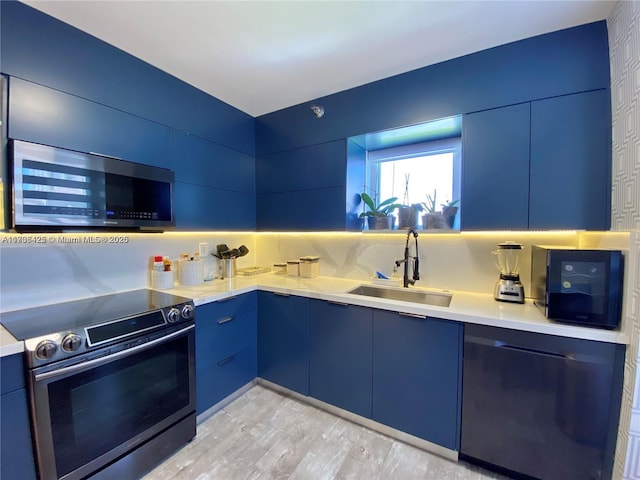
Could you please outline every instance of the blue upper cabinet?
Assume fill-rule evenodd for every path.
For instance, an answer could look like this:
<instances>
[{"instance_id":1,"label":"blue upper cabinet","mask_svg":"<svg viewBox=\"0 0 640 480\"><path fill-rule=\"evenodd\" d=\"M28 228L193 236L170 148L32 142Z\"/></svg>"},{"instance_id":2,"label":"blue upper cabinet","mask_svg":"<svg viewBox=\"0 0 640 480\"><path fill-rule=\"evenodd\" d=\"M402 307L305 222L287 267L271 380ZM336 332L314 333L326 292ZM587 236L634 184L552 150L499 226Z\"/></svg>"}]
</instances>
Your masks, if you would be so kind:
<instances>
[{"instance_id":1,"label":"blue upper cabinet","mask_svg":"<svg viewBox=\"0 0 640 480\"><path fill-rule=\"evenodd\" d=\"M9 137L59 147L86 152L93 152L118 157L129 161L170 168L169 144L170 140L170 130L166 127L100 104L13 77L9 80Z\"/></svg>"},{"instance_id":2,"label":"blue upper cabinet","mask_svg":"<svg viewBox=\"0 0 640 480\"><path fill-rule=\"evenodd\" d=\"M531 117L531 150L530 217L529 228L534 229L560 229L564 228L594 230L608 230L610 226L611 196L611 126L610 93L608 89L565 96L532 102Z\"/></svg>"},{"instance_id":3,"label":"blue upper cabinet","mask_svg":"<svg viewBox=\"0 0 640 480\"><path fill-rule=\"evenodd\" d=\"M469 114L463 117L463 146L462 155L463 161L461 210L461 229L466 230L528 229L529 182L530 104L517 105Z\"/></svg>"},{"instance_id":4,"label":"blue upper cabinet","mask_svg":"<svg viewBox=\"0 0 640 480\"><path fill-rule=\"evenodd\" d=\"M251 155L255 154L254 118L145 62L94 37L19 2L1 1L0 6L0 53L2 73L20 78L83 98L183 131L187 132Z\"/></svg>"},{"instance_id":5,"label":"blue upper cabinet","mask_svg":"<svg viewBox=\"0 0 640 480\"><path fill-rule=\"evenodd\" d=\"M256 224L255 167L255 119L215 98L112 46L19 2L3 1L0 5L0 71L9 76L9 136L35 142L87 152L95 152L122 158L129 161L170 168L176 172L175 207L177 229L231 229L254 230ZM233 204L233 209L221 207Z\"/></svg>"},{"instance_id":6,"label":"blue upper cabinet","mask_svg":"<svg viewBox=\"0 0 640 480\"><path fill-rule=\"evenodd\" d=\"M347 148L345 139L332 142L256 157L257 192L257 228L263 230L345 230L347 226L347 215L345 205L348 204L346 184L347 176Z\"/></svg>"},{"instance_id":7,"label":"blue upper cabinet","mask_svg":"<svg viewBox=\"0 0 640 480\"><path fill-rule=\"evenodd\" d=\"M372 132L430 121L441 118L527 102L532 100L610 87L608 38L606 22L600 21L515 42L461 57L368 84L258 117L256 121L256 153L260 155L312 145ZM324 106L325 115L319 120L310 109L312 102Z\"/></svg>"},{"instance_id":8,"label":"blue upper cabinet","mask_svg":"<svg viewBox=\"0 0 640 480\"><path fill-rule=\"evenodd\" d=\"M463 153L462 230L528 229L533 230L562 229L606 230L610 229L611 141L611 121L609 89L552 98L466 115L463 122Z\"/></svg>"}]
</instances>

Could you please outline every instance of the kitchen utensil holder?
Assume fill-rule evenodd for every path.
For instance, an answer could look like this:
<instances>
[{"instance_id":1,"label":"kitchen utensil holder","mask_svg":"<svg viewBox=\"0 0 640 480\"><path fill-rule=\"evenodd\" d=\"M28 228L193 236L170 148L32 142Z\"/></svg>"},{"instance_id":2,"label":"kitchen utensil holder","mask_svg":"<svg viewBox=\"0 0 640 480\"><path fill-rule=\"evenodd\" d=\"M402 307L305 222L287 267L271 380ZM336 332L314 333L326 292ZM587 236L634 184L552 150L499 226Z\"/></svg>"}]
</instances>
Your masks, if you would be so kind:
<instances>
[{"instance_id":1,"label":"kitchen utensil holder","mask_svg":"<svg viewBox=\"0 0 640 480\"><path fill-rule=\"evenodd\" d=\"M231 259L219 259L219 276L221 279L234 277L236 274L236 259L235 258Z\"/></svg>"}]
</instances>

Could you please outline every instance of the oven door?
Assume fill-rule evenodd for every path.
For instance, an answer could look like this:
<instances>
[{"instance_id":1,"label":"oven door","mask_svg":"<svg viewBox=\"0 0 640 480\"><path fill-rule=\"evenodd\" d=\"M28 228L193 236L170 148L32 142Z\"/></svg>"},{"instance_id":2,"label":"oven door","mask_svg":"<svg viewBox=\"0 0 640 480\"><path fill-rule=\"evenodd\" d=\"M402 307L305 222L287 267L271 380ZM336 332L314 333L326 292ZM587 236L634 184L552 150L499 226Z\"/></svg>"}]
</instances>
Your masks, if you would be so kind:
<instances>
[{"instance_id":1,"label":"oven door","mask_svg":"<svg viewBox=\"0 0 640 480\"><path fill-rule=\"evenodd\" d=\"M181 328L159 338L149 337L134 339L135 346L126 345L127 349L111 346L84 356L90 358L83 362L55 368L51 365L35 369L31 375L32 408L38 461L41 480L83 478L131 450L195 411L195 375L194 324Z\"/></svg>"}]
</instances>

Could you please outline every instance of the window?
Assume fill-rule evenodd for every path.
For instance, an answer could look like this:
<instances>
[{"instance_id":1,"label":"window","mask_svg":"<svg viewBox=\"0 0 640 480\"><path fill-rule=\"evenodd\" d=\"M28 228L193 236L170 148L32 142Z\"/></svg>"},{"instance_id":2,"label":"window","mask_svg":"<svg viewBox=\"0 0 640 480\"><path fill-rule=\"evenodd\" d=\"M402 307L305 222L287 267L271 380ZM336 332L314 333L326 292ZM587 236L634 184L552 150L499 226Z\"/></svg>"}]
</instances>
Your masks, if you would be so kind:
<instances>
[{"instance_id":1,"label":"window","mask_svg":"<svg viewBox=\"0 0 640 480\"><path fill-rule=\"evenodd\" d=\"M367 152L367 168L366 177L367 192L379 202L391 197L398 197L398 203L409 205L427 203L427 194L433 197L435 191L436 210L440 212L441 204L460 199L461 142L460 137L377 150Z\"/></svg>"}]
</instances>

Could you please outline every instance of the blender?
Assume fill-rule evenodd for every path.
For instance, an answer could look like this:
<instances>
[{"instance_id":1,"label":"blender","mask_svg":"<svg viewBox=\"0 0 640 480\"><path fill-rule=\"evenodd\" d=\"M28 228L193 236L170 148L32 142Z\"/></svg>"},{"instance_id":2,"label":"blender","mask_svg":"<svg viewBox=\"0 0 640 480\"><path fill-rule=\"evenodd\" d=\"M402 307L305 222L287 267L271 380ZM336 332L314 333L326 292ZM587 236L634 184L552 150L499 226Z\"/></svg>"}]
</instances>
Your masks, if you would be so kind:
<instances>
[{"instance_id":1,"label":"blender","mask_svg":"<svg viewBox=\"0 0 640 480\"><path fill-rule=\"evenodd\" d=\"M500 277L495 287L494 298L499 301L518 303L524 303L524 287L520 281L519 270L522 257L522 245L514 242L506 242L498 245L498 249L492 252L497 266L500 272Z\"/></svg>"}]
</instances>

